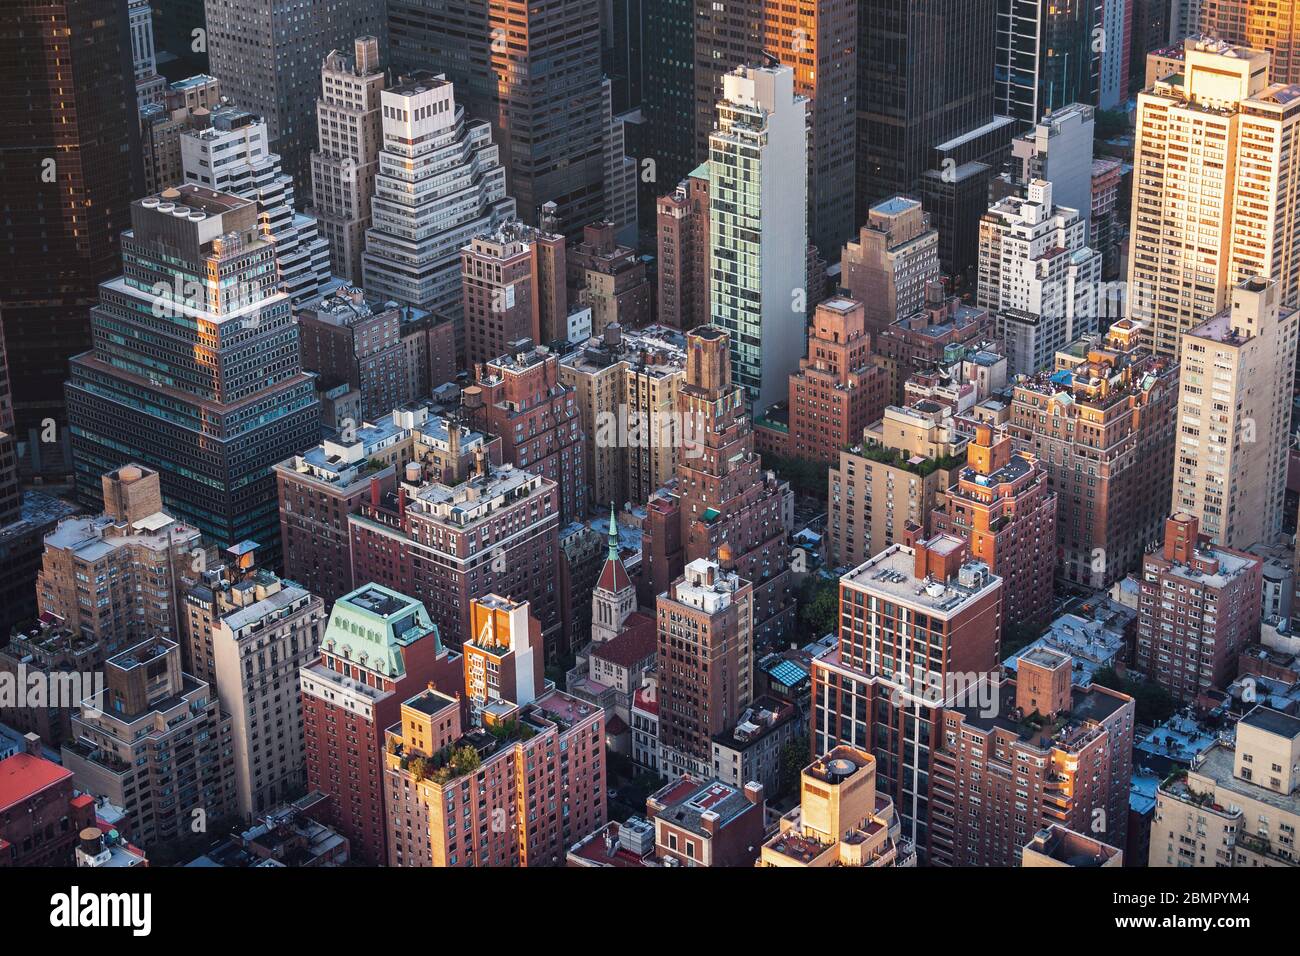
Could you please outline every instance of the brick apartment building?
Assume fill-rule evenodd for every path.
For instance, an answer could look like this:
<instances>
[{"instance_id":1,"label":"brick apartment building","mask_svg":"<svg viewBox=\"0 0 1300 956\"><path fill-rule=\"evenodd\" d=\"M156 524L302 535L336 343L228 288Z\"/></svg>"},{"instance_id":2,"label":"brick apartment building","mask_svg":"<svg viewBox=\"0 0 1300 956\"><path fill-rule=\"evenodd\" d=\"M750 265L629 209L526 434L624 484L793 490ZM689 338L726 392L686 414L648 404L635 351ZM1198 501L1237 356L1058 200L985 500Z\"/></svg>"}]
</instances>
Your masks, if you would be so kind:
<instances>
[{"instance_id":1,"label":"brick apartment building","mask_svg":"<svg viewBox=\"0 0 1300 956\"><path fill-rule=\"evenodd\" d=\"M72 867L79 831L95 824L95 806L93 798L87 795L75 795L72 771L40 756L39 739L29 735L26 750L0 760L0 867Z\"/></svg>"},{"instance_id":2,"label":"brick apartment building","mask_svg":"<svg viewBox=\"0 0 1300 956\"><path fill-rule=\"evenodd\" d=\"M686 380L679 388L679 413L685 431L675 481L650 501L642 544L650 565L651 588L673 581L683 572L678 560L715 559L753 585L755 643L783 642L793 626L794 612L786 540L793 518L793 495L787 483L763 471L761 458L753 451L753 430L744 389L732 381L728 332L713 326L702 326L687 334Z\"/></svg>"},{"instance_id":3,"label":"brick apartment building","mask_svg":"<svg viewBox=\"0 0 1300 956\"><path fill-rule=\"evenodd\" d=\"M1198 518L1181 512L1166 519L1163 548L1143 557L1134 666L1182 701L1192 701L1209 688L1225 688L1236 674L1237 658L1248 643L1259 639L1263 562L1253 554L1215 545L1200 531Z\"/></svg>"},{"instance_id":4,"label":"brick apartment building","mask_svg":"<svg viewBox=\"0 0 1300 956\"><path fill-rule=\"evenodd\" d=\"M475 384L464 391L464 407L476 429L501 437L503 460L520 469L549 479L557 485L557 500L562 524L586 517L586 461L582 423L573 389L560 381L558 356L526 339L509 342L507 352L475 367Z\"/></svg>"},{"instance_id":5,"label":"brick apartment building","mask_svg":"<svg viewBox=\"0 0 1300 956\"><path fill-rule=\"evenodd\" d=\"M1135 705L1132 697L1094 683L1086 689L1071 686L1072 661L1068 654L1039 647L1019 659L1016 679L1000 686L997 707L959 706L944 708L934 739L930 772L930 818L928 860L934 866L1016 866L1024 847L1038 831L1053 824L1096 836L1115 846L1125 846L1131 783Z\"/></svg>"},{"instance_id":6,"label":"brick apartment building","mask_svg":"<svg viewBox=\"0 0 1300 956\"><path fill-rule=\"evenodd\" d=\"M957 482L948 489L934 519L935 532L948 531L966 539L971 556L988 564L1003 581L1009 595L1015 596L1004 606L1004 627L1020 626L1035 631L1048 622L1054 601L1056 495L1048 488L1047 475L1032 453L1013 451L1011 437L1003 433L995 436L992 425L978 424L974 438L967 446L967 465L957 473Z\"/></svg>"},{"instance_id":7,"label":"brick apartment building","mask_svg":"<svg viewBox=\"0 0 1300 956\"><path fill-rule=\"evenodd\" d=\"M379 494L395 492L399 480L458 482L468 476L480 454L491 464L500 464L500 439L474 431L453 415L444 414L429 402L394 409L370 422L362 423L274 466L279 501L281 541L285 575L330 603L368 579L354 579L348 516L358 513Z\"/></svg>"},{"instance_id":8,"label":"brick apartment building","mask_svg":"<svg viewBox=\"0 0 1300 956\"><path fill-rule=\"evenodd\" d=\"M1139 567L1146 547L1158 540L1170 498L1173 472L1178 366L1166 357L1153 357L1139 346L1142 328L1129 320L1119 320L1101 342L1077 342L1056 355L1056 367L1016 382L1008 427L1017 450L1034 454L1047 472L1057 500L1058 575L1070 582L1093 588L1107 587Z\"/></svg>"},{"instance_id":9,"label":"brick apartment building","mask_svg":"<svg viewBox=\"0 0 1300 956\"><path fill-rule=\"evenodd\" d=\"M457 647L471 634L470 605L472 597L488 593L510 594L529 603L542 626L548 660L562 654L559 587L556 577L559 521L555 482L509 465L489 470L481 462L475 474L458 484L429 483L419 487L402 482L393 493L383 493L378 487L359 513L349 516L354 578L359 581L374 581L419 600L429 608L445 642Z\"/></svg>"},{"instance_id":10,"label":"brick apartment building","mask_svg":"<svg viewBox=\"0 0 1300 956\"><path fill-rule=\"evenodd\" d=\"M567 339L567 282L564 236L546 232L511 219L492 232L477 236L460 252L467 368L486 363L510 351L511 343L524 339L545 344Z\"/></svg>"},{"instance_id":11,"label":"brick apartment building","mask_svg":"<svg viewBox=\"0 0 1300 956\"><path fill-rule=\"evenodd\" d=\"M499 696L478 713L479 724L465 725L458 699L429 689L403 702L399 719L387 731L384 775L389 806L388 865L414 867L563 866L567 848L606 822L606 773L603 709L554 690L520 703Z\"/></svg>"},{"instance_id":12,"label":"brick apartment building","mask_svg":"<svg viewBox=\"0 0 1300 956\"><path fill-rule=\"evenodd\" d=\"M839 295L816 305L808 335L807 358L801 359L799 372L790 376L788 405L789 433L786 455L797 460L821 464L837 462L841 450L857 442L866 426L879 419L886 405L887 371L871 361L871 340L866 330L863 303Z\"/></svg>"},{"instance_id":13,"label":"brick apartment building","mask_svg":"<svg viewBox=\"0 0 1300 956\"><path fill-rule=\"evenodd\" d=\"M328 796L321 816L349 840L354 860L375 865L387 859L383 773L383 734L400 716L401 704L418 689L433 685L456 693L462 686L461 657L443 647L438 630L420 601L371 583L343 596L334 604L321 644L319 660L300 669L302 708L308 787Z\"/></svg>"},{"instance_id":14,"label":"brick apartment building","mask_svg":"<svg viewBox=\"0 0 1300 956\"><path fill-rule=\"evenodd\" d=\"M697 559L687 564L684 574L657 601L656 615L658 632L659 742L664 773L671 776L686 774L712 776L712 737L734 727L753 698L753 591L751 583L713 561Z\"/></svg>"},{"instance_id":15,"label":"brick apartment building","mask_svg":"<svg viewBox=\"0 0 1300 956\"><path fill-rule=\"evenodd\" d=\"M710 323L710 294L708 276L709 250L709 165L705 163L698 167L669 194L659 197L656 204L657 228L658 276L657 321L684 331Z\"/></svg>"}]
</instances>

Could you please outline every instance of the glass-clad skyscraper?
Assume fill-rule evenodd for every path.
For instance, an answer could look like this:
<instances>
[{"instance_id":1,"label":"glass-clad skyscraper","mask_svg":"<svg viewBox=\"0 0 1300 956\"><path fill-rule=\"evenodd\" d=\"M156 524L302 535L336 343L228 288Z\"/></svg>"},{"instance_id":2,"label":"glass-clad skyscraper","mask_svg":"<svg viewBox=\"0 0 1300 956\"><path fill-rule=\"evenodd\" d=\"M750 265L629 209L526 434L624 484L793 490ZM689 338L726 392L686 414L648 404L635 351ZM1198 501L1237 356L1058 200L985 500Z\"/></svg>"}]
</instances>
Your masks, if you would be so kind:
<instances>
[{"instance_id":1,"label":"glass-clad skyscraper","mask_svg":"<svg viewBox=\"0 0 1300 956\"><path fill-rule=\"evenodd\" d=\"M78 497L91 506L99 504L101 474L135 461L160 471L166 511L192 524L222 547L250 539L278 554L279 520L272 466L319 441L319 409L312 377L300 369L297 328L287 295L279 291L274 246L260 231L257 203L192 183L132 203L132 228L122 234L123 275L100 285L100 303L91 312L93 350L74 357L66 390Z\"/></svg>"}]
</instances>

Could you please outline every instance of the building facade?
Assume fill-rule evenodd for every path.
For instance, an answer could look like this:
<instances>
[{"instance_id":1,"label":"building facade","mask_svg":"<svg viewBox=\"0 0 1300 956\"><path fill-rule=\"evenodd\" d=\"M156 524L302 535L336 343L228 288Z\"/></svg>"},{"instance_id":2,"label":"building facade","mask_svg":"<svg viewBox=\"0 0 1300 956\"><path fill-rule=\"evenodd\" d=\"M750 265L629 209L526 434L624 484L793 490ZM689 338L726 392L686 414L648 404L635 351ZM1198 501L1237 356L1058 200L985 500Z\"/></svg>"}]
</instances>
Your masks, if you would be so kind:
<instances>
[{"instance_id":1,"label":"building facade","mask_svg":"<svg viewBox=\"0 0 1300 956\"><path fill-rule=\"evenodd\" d=\"M712 323L729 333L734 378L760 413L787 396L787 376L797 369L798 356L805 354L805 327L809 298L807 260L807 99L795 92L793 72L787 67L742 67L724 77L722 99L717 102L717 129L709 136L710 227L710 307Z\"/></svg>"},{"instance_id":2,"label":"building facade","mask_svg":"<svg viewBox=\"0 0 1300 956\"><path fill-rule=\"evenodd\" d=\"M1199 37L1185 41L1182 71L1158 80L1138 96L1130 250L1128 265L1129 317L1148 324L1153 352L1177 357L1182 334L1229 306L1232 288L1255 276L1277 281L1280 303L1295 308L1300 290L1300 247L1295 191L1285 189L1287 156L1294 155L1300 122L1300 100L1289 87L1270 83L1269 54ZM1197 155L1198 163L1183 157Z\"/></svg>"},{"instance_id":3,"label":"building facade","mask_svg":"<svg viewBox=\"0 0 1300 956\"><path fill-rule=\"evenodd\" d=\"M470 121L462 104L455 99L453 83L422 70L381 92L382 143L371 208L371 221L362 258L362 282L366 291L379 297L454 317L465 341L461 322L460 251L474 236L515 215L515 203L508 195L499 149L486 122Z\"/></svg>"},{"instance_id":4,"label":"building facade","mask_svg":"<svg viewBox=\"0 0 1300 956\"><path fill-rule=\"evenodd\" d=\"M420 601L378 585L367 583L334 603L322 637L319 659L300 670L304 740L308 786L327 795L321 816L349 840L354 860L376 866L387 858L387 803L384 786L384 734L400 717L403 702L422 687L443 687L454 693L463 682L460 654L444 649L437 627Z\"/></svg>"},{"instance_id":5,"label":"building facade","mask_svg":"<svg viewBox=\"0 0 1300 956\"><path fill-rule=\"evenodd\" d=\"M1196 515L1201 531L1218 543L1241 550L1279 534L1286 491L1291 410L1289 397L1296 370L1297 311L1279 306L1280 283L1255 278L1233 289L1229 307L1183 334L1179 385L1177 445L1171 511Z\"/></svg>"},{"instance_id":6,"label":"building facade","mask_svg":"<svg viewBox=\"0 0 1300 956\"><path fill-rule=\"evenodd\" d=\"M325 57L320 70L320 94L316 102L317 149L310 154L312 214L318 221L323 238L328 242L333 274L354 285L362 281L361 259L367 230L371 222L371 205L382 140L381 94L387 80L379 56L380 41L374 35L355 38L351 57L337 48Z\"/></svg>"},{"instance_id":7,"label":"building facade","mask_svg":"<svg viewBox=\"0 0 1300 956\"><path fill-rule=\"evenodd\" d=\"M262 234L257 203L192 183L134 202L132 229L123 235L126 274L101 285L101 302L92 312L95 348L74 358L67 388L79 498L88 503L100 500L100 476L131 460L159 472L166 509L223 547L248 539L278 551L278 522L272 465L317 440L320 415L312 379L300 370L297 329L286 293L279 290L274 244ZM207 283L209 274L223 276L221 286Z\"/></svg>"},{"instance_id":8,"label":"building facade","mask_svg":"<svg viewBox=\"0 0 1300 956\"><path fill-rule=\"evenodd\" d=\"M1152 356L1137 344L1143 337L1141 326L1125 319L1113 324L1104 342L1074 344L1056 356L1056 371L1044 371L1015 383L1008 427L1016 450L1033 454L1043 464L1057 498L1057 573L1066 580L1093 588L1107 587L1139 566L1147 546L1159 539L1173 471L1174 433L1177 405L1177 366L1167 358Z\"/></svg>"},{"instance_id":9,"label":"building facade","mask_svg":"<svg viewBox=\"0 0 1300 956\"><path fill-rule=\"evenodd\" d=\"M1237 656L1259 631L1262 561L1248 553L1211 545L1201 534L1197 517L1177 512L1167 520L1162 551L1146 555L1143 561L1137 637L1133 665L1180 700L1194 700L1202 691L1225 687L1235 674Z\"/></svg>"}]
</instances>

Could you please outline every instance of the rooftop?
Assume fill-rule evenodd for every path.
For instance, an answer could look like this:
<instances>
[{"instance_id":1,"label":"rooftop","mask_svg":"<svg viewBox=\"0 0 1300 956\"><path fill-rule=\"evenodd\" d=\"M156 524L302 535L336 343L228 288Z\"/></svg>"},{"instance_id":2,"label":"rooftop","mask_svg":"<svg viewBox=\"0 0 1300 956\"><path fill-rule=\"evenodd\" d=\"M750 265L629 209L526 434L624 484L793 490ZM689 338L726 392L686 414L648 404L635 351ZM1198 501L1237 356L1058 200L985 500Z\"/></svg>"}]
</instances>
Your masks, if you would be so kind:
<instances>
[{"instance_id":1,"label":"rooftop","mask_svg":"<svg viewBox=\"0 0 1300 956\"><path fill-rule=\"evenodd\" d=\"M72 772L57 764L40 757L25 753L18 753L0 761L0 811L4 811L43 790L72 776Z\"/></svg>"},{"instance_id":2,"label":"rooftop","mask_svg":"<svg viewBox=\"0 0 1300 956\"><path fill-rule=\"evenodd\" d=\"M717 780L700 781L687 775L668 784L653 794L648 800L662 807L654 816L702 836L708 836L702 821L706 814L716 815L718 826L722 828L754 804L741 789Z\"/></svg>"},{"instance_id":3,"label":"rooftop","mask_svg":"<svg viewBox=\"0 0 1300 956\"><path fill-rule=\"evenodd\" d=\"M946 582L916 579L915 574L915 549L901 544L894 544L840 578L844 585L885 596L945 619L952 617L981 597L1000 586L1002 579L991 573L983 562L969 560L963 564L957 577ZM946 535L929 543L931 550L945 546L955 548L962 542L954 536Z\"/></svg>"}]
</instances>

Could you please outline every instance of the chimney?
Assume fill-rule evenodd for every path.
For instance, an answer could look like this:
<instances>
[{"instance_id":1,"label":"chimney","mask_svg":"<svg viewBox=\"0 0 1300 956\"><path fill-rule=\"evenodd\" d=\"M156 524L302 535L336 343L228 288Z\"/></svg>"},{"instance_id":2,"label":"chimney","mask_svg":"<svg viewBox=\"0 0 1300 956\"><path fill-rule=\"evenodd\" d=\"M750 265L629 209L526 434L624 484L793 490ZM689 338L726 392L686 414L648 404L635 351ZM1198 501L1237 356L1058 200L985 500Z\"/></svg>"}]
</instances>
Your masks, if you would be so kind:
<instances>
[{"instance_id":1,"label":"chimney","mask_svg":"<svg viewBox=\"0 0 1300 956\"><path fill-rule=\"evenodd\" d=\"M380 506L381 496L381 489L380 484L377 478L372 477L370 480L370 504L373 509L378 510Z\"/></svg>"}]
</instances>

